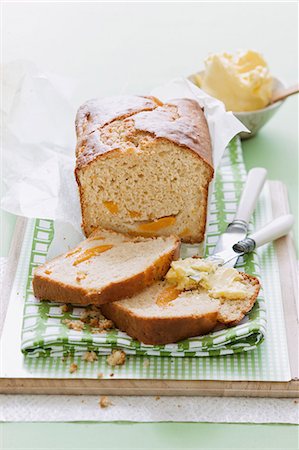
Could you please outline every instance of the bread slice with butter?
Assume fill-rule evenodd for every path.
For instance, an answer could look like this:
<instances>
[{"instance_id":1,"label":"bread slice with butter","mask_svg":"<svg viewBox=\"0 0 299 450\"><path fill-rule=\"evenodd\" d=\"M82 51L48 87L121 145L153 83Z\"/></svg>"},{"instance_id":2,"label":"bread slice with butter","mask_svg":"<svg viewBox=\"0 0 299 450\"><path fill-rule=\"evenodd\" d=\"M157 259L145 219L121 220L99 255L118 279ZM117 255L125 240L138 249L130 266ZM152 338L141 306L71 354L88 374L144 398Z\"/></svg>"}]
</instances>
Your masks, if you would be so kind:
<instances>
[{"instance_id":1,"label":"bread slice with butter","mask_svg":"<svg viewBox=\"0 0 299 450\"><path fill-rule=\"evenodd\" d=\"M188 258L187 264L182 259L172 263L172 267L166 276L166 280L158 282L131 298L105 305L101 308L104 315L113 321L117 327L131 336L146 344L155 345L173 343L186 338L206 334L213 330L219 323L230 326L234 325L241 321L246 313L252 309L258 294L260 287L259 281L254 277L233 269L219 268L219 275L217 272L218 268L200 259L196 260ZM198 268L201 264L203 270L194 271L205 275L201 278L197 277L189 285L188 266L193 275L194 270L189 266L197 264ZM176 278L175 274L179 272L180 276ZM182 281L185 276L185 285Z\"/></svg>"},{"instance_id":2,"label":"bread slice with butter","mask_svg":"<svg viewBox=\"0 0 299 450\"><path fill-rule=\"evenodd\" d=\"M176 236L149 238L134 237L103 229L97 229L88 239L80 243L77 247L65 254L56 258L37 268L34 273L33 282L34 295L38 298L51 301L84 305L93 304L99 305L131 296L136 294L164 276L168 270L172 261L179 256L180 241Z\"/></svg>"}]
</instances>

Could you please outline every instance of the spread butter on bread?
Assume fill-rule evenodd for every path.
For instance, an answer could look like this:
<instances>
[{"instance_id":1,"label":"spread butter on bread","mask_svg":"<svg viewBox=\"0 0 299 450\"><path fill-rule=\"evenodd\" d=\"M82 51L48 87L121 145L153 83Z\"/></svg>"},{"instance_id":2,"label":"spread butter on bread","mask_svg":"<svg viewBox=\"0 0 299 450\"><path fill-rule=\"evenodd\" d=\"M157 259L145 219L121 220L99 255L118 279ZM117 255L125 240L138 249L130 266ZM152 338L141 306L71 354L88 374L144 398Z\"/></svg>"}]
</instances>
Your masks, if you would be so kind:
<instances>
[{"instance_id":1,"label":"spread butter on bread","mask_svg":"<svg viewBox=\"0 0 299 450\"><path fill-rule=\"evenodd\" d=\"M155 345L173 343L180 340L209 333L220 323L228 326L237 325L252 308L256 300L260 287L259 281L254 277L230 268L218 267L209 261L202 259L187 258L173 262L165 280L157 282L145 290L131 298L105 305L101 308L104 315L113 321L117 327L132 337L146 344Z\"/></svg>"}]
</instances>

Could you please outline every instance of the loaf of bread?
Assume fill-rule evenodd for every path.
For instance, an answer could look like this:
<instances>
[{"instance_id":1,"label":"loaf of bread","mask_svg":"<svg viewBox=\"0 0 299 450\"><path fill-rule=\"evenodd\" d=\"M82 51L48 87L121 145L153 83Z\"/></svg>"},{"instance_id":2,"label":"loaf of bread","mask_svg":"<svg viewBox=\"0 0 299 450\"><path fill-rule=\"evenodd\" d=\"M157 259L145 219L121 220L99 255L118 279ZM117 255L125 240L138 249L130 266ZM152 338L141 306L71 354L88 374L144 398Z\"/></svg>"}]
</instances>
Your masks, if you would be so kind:
<instances>
[{"instance_id":1,"label":"loaf of bread","mask_svg":"<svg viewBox=\"0 0 299 450\"><path fill-rule=\"evenodd\" d=\"M173 259L179 256L180 240L174 236L166 237L149 238L139 237L133 237L102 229L98 229L86 240L80 243L77 247L65 254L56 258L37 268L34 273L33 282L34 295L38 298L51 301L84 305L93 304L99 305L134 295L161 278L166 274Z\"/></svg>"},{"instance_id":2,"label":"loaf of bread","mask_svg":"<svg viewBox=\"0 0 299 450\"><path fill-rule=\"evenodd\" d=\"M247 298L240 300L232 300L211 298L206 291L198 290L179 291L165 281L159 281L140 293L130 298L104 305L101 308L103 314L114 322L117 327L132 337L146 344L155 345L173 343L190 337L203 335L211 331L220 323L230 326L235 325L252 309L258 294L260 287L258 280L254 277L241 273L243 280L247 287L248 293Z\"/></svg>"},{"instance_id":3,"label":"loaf of bread","mask_svg":"<svg viewBox=\"0 0 299 450\"><path fill-rule=\"evenodd\" d=\"M116 97L90 100L81 106L77 114L76 123L77 142L76 153L76 168L75 172L80 194L83 231L88 237L98 226L121 232L145 236L177 235L185 242L201 242L204 238L207 208L208 188L213 175L212 154L208 127L202 110L195 101L188 99L177 99L164 104L154 97L130 96Z\"/></svg>"}]
</instances>

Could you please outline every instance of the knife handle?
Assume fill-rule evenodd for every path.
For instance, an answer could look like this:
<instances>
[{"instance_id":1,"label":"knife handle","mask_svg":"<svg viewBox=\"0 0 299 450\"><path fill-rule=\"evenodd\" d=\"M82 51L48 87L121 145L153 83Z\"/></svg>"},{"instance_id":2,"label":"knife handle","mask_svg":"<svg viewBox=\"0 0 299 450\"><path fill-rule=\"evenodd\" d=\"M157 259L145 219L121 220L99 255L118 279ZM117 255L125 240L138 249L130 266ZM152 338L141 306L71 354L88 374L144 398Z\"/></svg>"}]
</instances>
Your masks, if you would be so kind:
<instances>
[{"instance_id":1,"label":"knife handle","mask_svg":"<svg viewBox=\"0 0 299 450\"><path fill-rule=\"evenodd\" d=\"M261 191L265 182L267 175L266 169L262 168L253 168L248 172L247 179L245 184L234 220L240 220L246 223L248 223L252 214L254 210Z\"/></svg>"},{"instance_id":2,"label":"knife handle","mask_svg":"<svg viewBox=\"0 0 299 450\"><path fill-rule=\"evenodd\" d=\"M234 251L238 253L248 253L252 251L256 248L273 241L289 233L294 223L294 218L292 214L287 214L279 217L275 219L264 227L233 246Z\"/></svg>"},{"instance_id":3,"label":"knife handle","mask_svg":"<svg viewBox=\"0 0 299 450\"><path fill-rule=\"evenodd\" d=\"M259 247L269 242L271 242L289 233L294 223L294 218L292 214L287 214L279 217L275 219L264 227L258 231L249 236L251 239L255 241L256 247Z\"/></svg>"}]
</instances>

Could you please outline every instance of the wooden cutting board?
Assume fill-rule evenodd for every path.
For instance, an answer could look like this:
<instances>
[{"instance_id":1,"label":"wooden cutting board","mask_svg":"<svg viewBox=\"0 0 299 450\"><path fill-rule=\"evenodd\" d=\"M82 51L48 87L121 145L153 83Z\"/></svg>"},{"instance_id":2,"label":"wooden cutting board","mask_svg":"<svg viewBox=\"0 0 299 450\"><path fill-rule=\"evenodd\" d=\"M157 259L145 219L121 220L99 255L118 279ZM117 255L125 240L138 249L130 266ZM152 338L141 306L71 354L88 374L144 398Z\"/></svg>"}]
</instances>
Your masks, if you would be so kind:
<instances>
[{"instance_id":1,"label":"wooden cutting board","mask_svg":"<svg viewBox=\"0 0 299 450\"><path fill-rule=\"evenodd\" d=\"M190 396L234 396L263 397L298 397L299 392L298 351L298 315L297 300L298 296L297 273L297 263L295 250L291 235L278 240L275 244L280 273L282 289L282 297L285 323L292 380L288 382L232 381L186 380L120 379L63 379L31 378L0 378L0 393L13 394L81 394L132 395L155 395L175 396L179 395ZM19 218L15 231L8 262L7 275L4 285L3 308L4 313L0 319L0 330L2 330L10 292L20 252L26 220ZM289 212L287 193L285 186L281 182L271 181L270 187L273 212L275 217Z\"/></svg>"}]
</instances>

